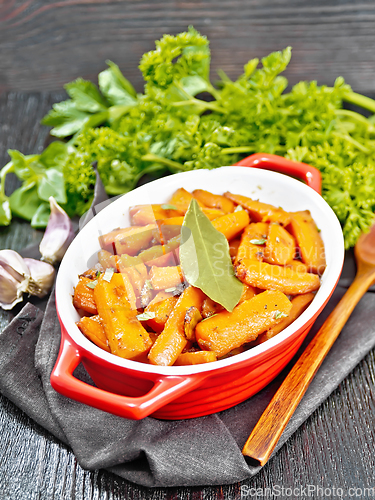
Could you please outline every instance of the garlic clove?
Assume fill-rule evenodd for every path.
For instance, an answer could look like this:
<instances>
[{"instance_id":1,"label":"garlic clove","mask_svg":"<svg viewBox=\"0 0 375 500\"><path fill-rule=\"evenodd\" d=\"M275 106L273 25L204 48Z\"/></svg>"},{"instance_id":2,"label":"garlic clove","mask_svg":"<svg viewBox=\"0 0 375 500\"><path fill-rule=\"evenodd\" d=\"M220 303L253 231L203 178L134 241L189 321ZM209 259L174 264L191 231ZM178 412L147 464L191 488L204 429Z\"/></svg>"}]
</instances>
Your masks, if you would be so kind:
<instances>
[{"instance_id":1,"label":"garlic clove","mask_svg":"<svg viewBox=\"0 0 375 500\"><path fill-rule=\"evenodd\" d=\"M39 247L40 252L42 256L42 260L53 265L61 260L74 237L74 232L70 218L66 213L57 203L53 197L49 197L51 212L47 227L44 235Z\"/></svg>"},{"instance_id":2,"label":"garlic clove","mask_svg":"<svg viewBox=\"0 0 375 500\"><path fill-rule=\"evenodd\" d=\"M25 291L27 287L30 274L29 270L23 259L15 250L5 249L0 251L0 264L15 280L21 284L22 291Z\"/></svg>"},{"instance_id":3,"label":"garlic clove","mask_svg":"<svg viewBox=\"0 0 375 500\"><path fill-rule=\"evenodd\" d=\"M6 310L12 309L15 305L23 300L22 282L17 281L5 268L0 265L0 307Z\"/></svg>"},{"instance_id":4,"label":"garlic clove","mask_svg":"<svg viewBox=\"0 0 375 500\"><path fill-rule=\"evenodd\" d=\"M54 283L55 271L54 267L46 262L41 261L29 258L24 258L24 262L28 267L30 271L30 277L27 289L26 291L35 296L42 298L49 293Z\"/></svg>"}]
</instances>

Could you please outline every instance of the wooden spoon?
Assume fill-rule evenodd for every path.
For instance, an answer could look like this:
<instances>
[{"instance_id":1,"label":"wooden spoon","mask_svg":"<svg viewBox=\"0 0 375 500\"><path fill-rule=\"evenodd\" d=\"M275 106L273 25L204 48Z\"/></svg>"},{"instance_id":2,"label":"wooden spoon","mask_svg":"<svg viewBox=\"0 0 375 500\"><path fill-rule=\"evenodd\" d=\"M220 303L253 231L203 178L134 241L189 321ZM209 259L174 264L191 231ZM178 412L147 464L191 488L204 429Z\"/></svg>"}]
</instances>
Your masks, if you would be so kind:
<instances>
[{"instance_id":1,"label":"wooden spoon","mask_svg":"<svg viewBox=\"0 0 375 500\"><path fill-rule=\"evenodd\" d=\"M241 453L251 458L258 464L263 465L267 462L281 435L321 364L359 301L371 285L375 283L375 224L370 232L361 236L354 249L357 266L357 272L354 280L338 304L329 316L289 373L265 410L250 435Z\"/></svg>"}]
</instances>

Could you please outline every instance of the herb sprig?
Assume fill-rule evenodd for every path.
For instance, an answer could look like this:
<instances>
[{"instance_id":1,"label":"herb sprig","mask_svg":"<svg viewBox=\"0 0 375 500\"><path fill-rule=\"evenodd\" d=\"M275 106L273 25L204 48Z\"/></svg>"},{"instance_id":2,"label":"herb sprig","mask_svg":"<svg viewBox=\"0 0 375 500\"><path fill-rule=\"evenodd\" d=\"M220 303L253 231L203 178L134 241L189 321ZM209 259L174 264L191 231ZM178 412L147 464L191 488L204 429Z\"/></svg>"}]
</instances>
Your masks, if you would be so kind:
<instances>
[{"instance_id":1,"label":"herb sprig","mask_svg":"<svg viewBox=\"0 0 375 500\"><path fill-rule=\"evenodd\" d=\"M0 179L0 225L9 225L12 214L30 220L33 227L45 227L49 213L47 198L52 195L70 215L81 215L89 208L93 195L95 176L91 166L94 161L108 194L117 195L133 189L144 173L160 176L166 173L205 168L209 169L232 164L247 155L257 152L273 153L314 165L322 172L323 196L333 209L341 222L347 248L354 245L362 231L368 230L374 219L375 196L375 115L368 117L343 108L344 100L375 113L375 101L355 93L340 76L332 87L318 86L316 82L300 82L286 93L288 81L281 75L291 59L291 48L272 53L261 60L252 59L245 65L243 74L234 82L220 70L220 81L214 86L209 80L210 53L208 40L191 27L186 31L175 36L165 35L156 44L156 50L144 54L139 65L145 81L144 93L138 94L116 65L109 61L108 68L98 75L98 85L80 78L64 86L70 99L56 104L42 122L52 127L51 134L67 142L54 142L39 155L24 156L16 151L9 151L12 160L3 168ZM7 199L4 188L7 172L14 172L24 183Z\"/></svg>"}]
</instances>

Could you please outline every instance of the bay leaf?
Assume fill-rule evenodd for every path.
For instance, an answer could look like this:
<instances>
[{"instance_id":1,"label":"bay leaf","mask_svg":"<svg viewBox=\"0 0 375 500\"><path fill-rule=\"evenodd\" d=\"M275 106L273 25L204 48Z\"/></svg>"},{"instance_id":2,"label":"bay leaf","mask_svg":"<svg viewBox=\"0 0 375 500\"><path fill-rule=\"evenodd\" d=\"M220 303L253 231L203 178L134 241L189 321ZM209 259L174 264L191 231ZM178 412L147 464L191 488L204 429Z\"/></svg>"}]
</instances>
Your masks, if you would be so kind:
<instances>
[{"instance_id":1,"label":"bay leaf","mask_svg":"<svg viewBox=\"0 0 375 500\"><path fill-rule=\"evenodd\" d=\"M226 310L231 311L239 302L243 289L243 285L234 275L233 265L230 258L228 241L224 235L215 229L211 222L201 210L196 200L192 199L184 218L181 234L180 259L183 272L188 283L200 289L209 297L223 306Z\"/></svg>"}]
</instances>

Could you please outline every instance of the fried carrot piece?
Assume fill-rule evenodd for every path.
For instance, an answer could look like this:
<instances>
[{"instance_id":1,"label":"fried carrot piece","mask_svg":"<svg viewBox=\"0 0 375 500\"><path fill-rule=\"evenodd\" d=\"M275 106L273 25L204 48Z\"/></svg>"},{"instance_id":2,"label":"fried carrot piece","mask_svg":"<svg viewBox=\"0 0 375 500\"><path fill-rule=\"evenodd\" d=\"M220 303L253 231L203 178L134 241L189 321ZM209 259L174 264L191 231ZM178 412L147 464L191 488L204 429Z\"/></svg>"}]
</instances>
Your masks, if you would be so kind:
<instances>
[{"instance_id":1,"label":"fried carrot piece","mask_svg":"<svg viewBox=\"0 0 375 500\"><path fill-rule=\"evenodd\" d=\"M277 224L270 224L266 245L264 252L264 260L270 264L285 265L291 262L295 256L296 244L294 237L283 227Z\"/></svg>"},{"instance_id":2,"label":"fried carrot piece","mask_svg":"<svg viewBox=\"0 0 375 500\"><path fill-rule=\"evenodd\" d=\"M94 289L86 285L92 284L95 280L82 276L81 276L74 290L73 304L77 309L81 309L89 313L94 315L98 314L97 308L94 297Z\"/></svg>"},{"instance_id":3,"label":"fried carrot piece","mask_svg":"<svg viewBox=\"0 0 375 500\"><path fill-rule=\"evenodd\" d=\"M255 291L254 287L244 284L243 291L239 301L239 303L243 302L252 298L256 295L256 291Z\"/></svg>"},{"instance_id":4,"label":"fried carrot piece","mask_svg":"<svg viewBox=\"0 0 375 500\"><path fill-rule=\"evenodd\" d=\"M187 340L184 331L184 322L186 313L189 308L193 306L200 310L205 294L199 289L190 285L181 295L167 321L164 329L160 334L151 349L148 357L151 363L155 365L169 366L174 364L176 360L187 344Z\"/></svg>"},{"instance_id":5,"label":"fried carrot piece","mask_svg":"<svg viewBox=\"0 0 375 500\"><path fill-rule=\"evenodd\" d=\"M138 256L148 267L154 266L163 267L176 265L176 257L174 251L179 247L180 243L180 234L171 239L164 245L156 245L140 252Z\"/></svg>"},{"instance_id":6,"label":"fried carrot piece","mask_svg":"<svg viewBox=\"0 0 375 500\"><path fill-rule=\"evenodd\" d=\"M286 294L295 295L311 292L318 289L320 285L319 277L315 274L309 273L299 273L289 268L266 263L255 260L243 259L235 268L235 273L239 280L248 285L262 289L279 290Z\"/></svg>"},{"instance_id":7,"label":"fried carrot piece","mask_svg":"<svg viewBox=\"0 0 375 500\"><path fill-rule=\"evenodd\" d=\"M143 356L150 349L152 342L148 333L136 317L138 313L136 309L132 309L129 299L129 286L130 282L126 274L115 273L112 277L110 282L104 280L102 276L99 277L98 282L94 290L94 295L98 310L99 315L101 319L111 352L121 357L135 360Z\"/></svg>"},{"instance_id":8,"label":"fried carrot piece","mask_svg":"<svg viewBox=\"0 0 375 500\"><path fill-rule=\"evenodd\" d=\"M130 218L132 226L142 226L150 224L155 223L156 220L162 219L166 219L170 217L176 217L184 215L184 211L177 208L178 207L172 208L165 208L169 205L157 204L150 205L140 205L134 206L129 209Z\"/></svg>"},{"instance_id":9,"label":"fried carrot piece","mask_svg":"<svg viewBox=\"0 0 375 500\"><path fill-rule=\"evenodd\" d=\"M172 288L177 286L184 282L184 278L180 266L162 267L152 266L149 275L150 280L154 289L156 290L160 290Z\"/></svg>"},{"instance_id":10,"label":"fried carrot piece","mask_svg":"<svg viewBox=\"0 0 375 500\"><path fill-rule=\"evenodd\" d=\"M153 313L155 317L146 321L147 325L155 332L159 333L163 330L166 323L169 317L177 302L178 298L167 292L161 290L148 305L145 309L144 313Z\"/></svg>"},{"instance_id":11,"label":"fried carrot piece","mask_svg":"<svg viewBox=\"0 0 375 500\"><path fill-rule=\"evenodd\" d=\"M308 266L301 261L294 259L289 263L288 263L286 267L293 269L293 270L301 273L304 272L309 272Z\"/></svg>"},{"instance_id":12,"label":"fried carrot piece","mask_svg":"<svg viewBox=\"0 0 375 500\"><path fill-rule=\"evenodd\" d=\"M203 318L207 318L224 310L223 306L222 305L218 303L213 301L211 298L207 297L203 300L201 312Z\"/></svg>"},{"instance_id":13,"label":"fried carrot piece","mask_svg":"<svg viewBox=\"0 0 375 500\"><path fill-rule=\"evenodd\" d=\"M110 353L110 350L107 338L99 316L97 314L96 316L86 317L82 317L79 322L76 323L81 332L90 340L99 347Z\"/></svg>"},{"instance_id":14,"label":"fried carrot piece","mask_svg":"<svg viewBox=\"0 0 375 500\"><path fill-rule=\"evenodd\" d=\"M175 191L170 199L167 203L175 206L181 210L182 209L185 213L188 208L192 199L195 197L185 189L184 188L180 188ZM204 204L198 200L197 199L198 204L203 208Z\"/></svg>"},{"instance_id":15,"label":"fried carrot piece","mask_svg":"<svg viewBox=\"0 0 375 500\"><path fill-rule=\"evenodd\" d=\"M180 354L174 364L176 366L193 365L205 363L212 362L217 360L217 354L211 351L197 351L195 352L188 352Z\"/></svg>"},{"instance_id":16,"label":"fried carrot piece","mask_svg":"<svg viewBox=\"0 0 375 500\"><path fill-rule=\"evenodd\" d=\"M195 198L203 203L206 207L219 209L226 213L233 212L234 208L234 203L230 200L224 196L220 195L215 195L208 191L200 189L195 189L192 193Z\"/></svg>"},{"instance_id":17,"label":"fried carrot piece","mask_svg":"<svg viewBox=\"0 0 375 500\"><path fill-rule=\"evenodd\" d=\"M260 222L258 223L250 223L244 230L241 237L241 242L237 254L235 261L235 264L241 260L245 258L253 259L262 260L264 256L264 251L265 249L264 244L267 238L269 229L269 224Z\"/></svg>"},{"instance_id":18,"label":"fried carrot piece","mask_svg":"<svg viewBox=\"0 0 375 500\"><path fill-rule=\"evenodd\" d=\"M316 295L312 293L308 293L295 296L291 299L292 307L288 317L283 318L281 322L263 333L257 338L256 343L258 344L262 343L278 334L293 322L303 313Z\"/></svg>"},{"instance_id":19,"label":"fried carrot piece","mask_svg":"<svg viewBox=\"0 0 375 500\"><path fill-rule=\"evenodd\" d=\"M230 240L239 234L249 223L249 215L245 210L241 210L236 212L230 213L217 218L212 221L213 226L227 238L227 240Z\"/></svg>"},{"instance_id":20,"label":"fried carrot piece","mask_svg":"<svg viewBox=\"0 0 375 500\"><path fill-rule=\"evenodd\" d=\"M278 208L272 205L260 202L261 201L253 200L245 196L229 193L231 192L227 192L223 195L235 203L240 205L248 211L250 216L251 220L257 222L278 222L284 226L285 226L290 222L291 218L290 214L286 212L281 208Z\"/></svg>"},{"instance_id":21,"label":"fried carrot piece","mask_svg":"<svg viewBox=\"0 0 375 500\"><path fill-rule=\"evenodd\" d=\"M148 274L146 266L141 262L137 264L134 263L134 261L139 259L136 257L132 257L126 254L122 254L118 259L117 267L120 272L127 275L133 287L136 297L140 297L145 282L148 278Z\"/></svg>"},{"instance_id":22,"label":"fried carrot piece","mask_svg":"<svg viewBox=\"0 0 375 500\"><path fill-rule=\"evenodd\" d=\"M290 230L297 242L300 252L302 260L308 267L309 271L321 275L326 267L326 263L324 245L321 237L314 221L309 211L305 211L295 212L291 213Z\"/></svg>"},{"instance_id":23,"label":"fried carrot piece","mask_svg":"<svg viewBox=\"0 0 375 500\"><path fill-rule=\"evenodd\" d=\"M204 350L214 351L218 357L223 356L243 344L254 340L263 332L280 322L282 318L288 315L292 307L291 303L283 293L279 291L266 291L255 296L251 299L243 302L236 306L232 312L224 311L199 323L196 328L196 338L199 346Z\"/></svg>"},{"instance_id":24,"label":"fried carrot piece","mask_svg":"<svg viewBox=\"0 0 375 500\"><path fill-rule=\"evenodd\" d=\"M114 247L117 255L127 254L133 256L137 255L139 251L147 247L153 239L160 241L159 232L156 224L150 224L145 226L128 228L127 232L116 235L114 239Z\"/></svg>"},{"instance_id":25,"label":"fried carrot piece","mask_svg":"<svg viewBox=\"0 0 375 500\"><path fill-rule=\"evenodd\" d=\"M233 239L229 242L229 253L232 260L233 261L235 260L237 255L241 240L238 236L237 238Z\"/></svg>"}]
</instances>

